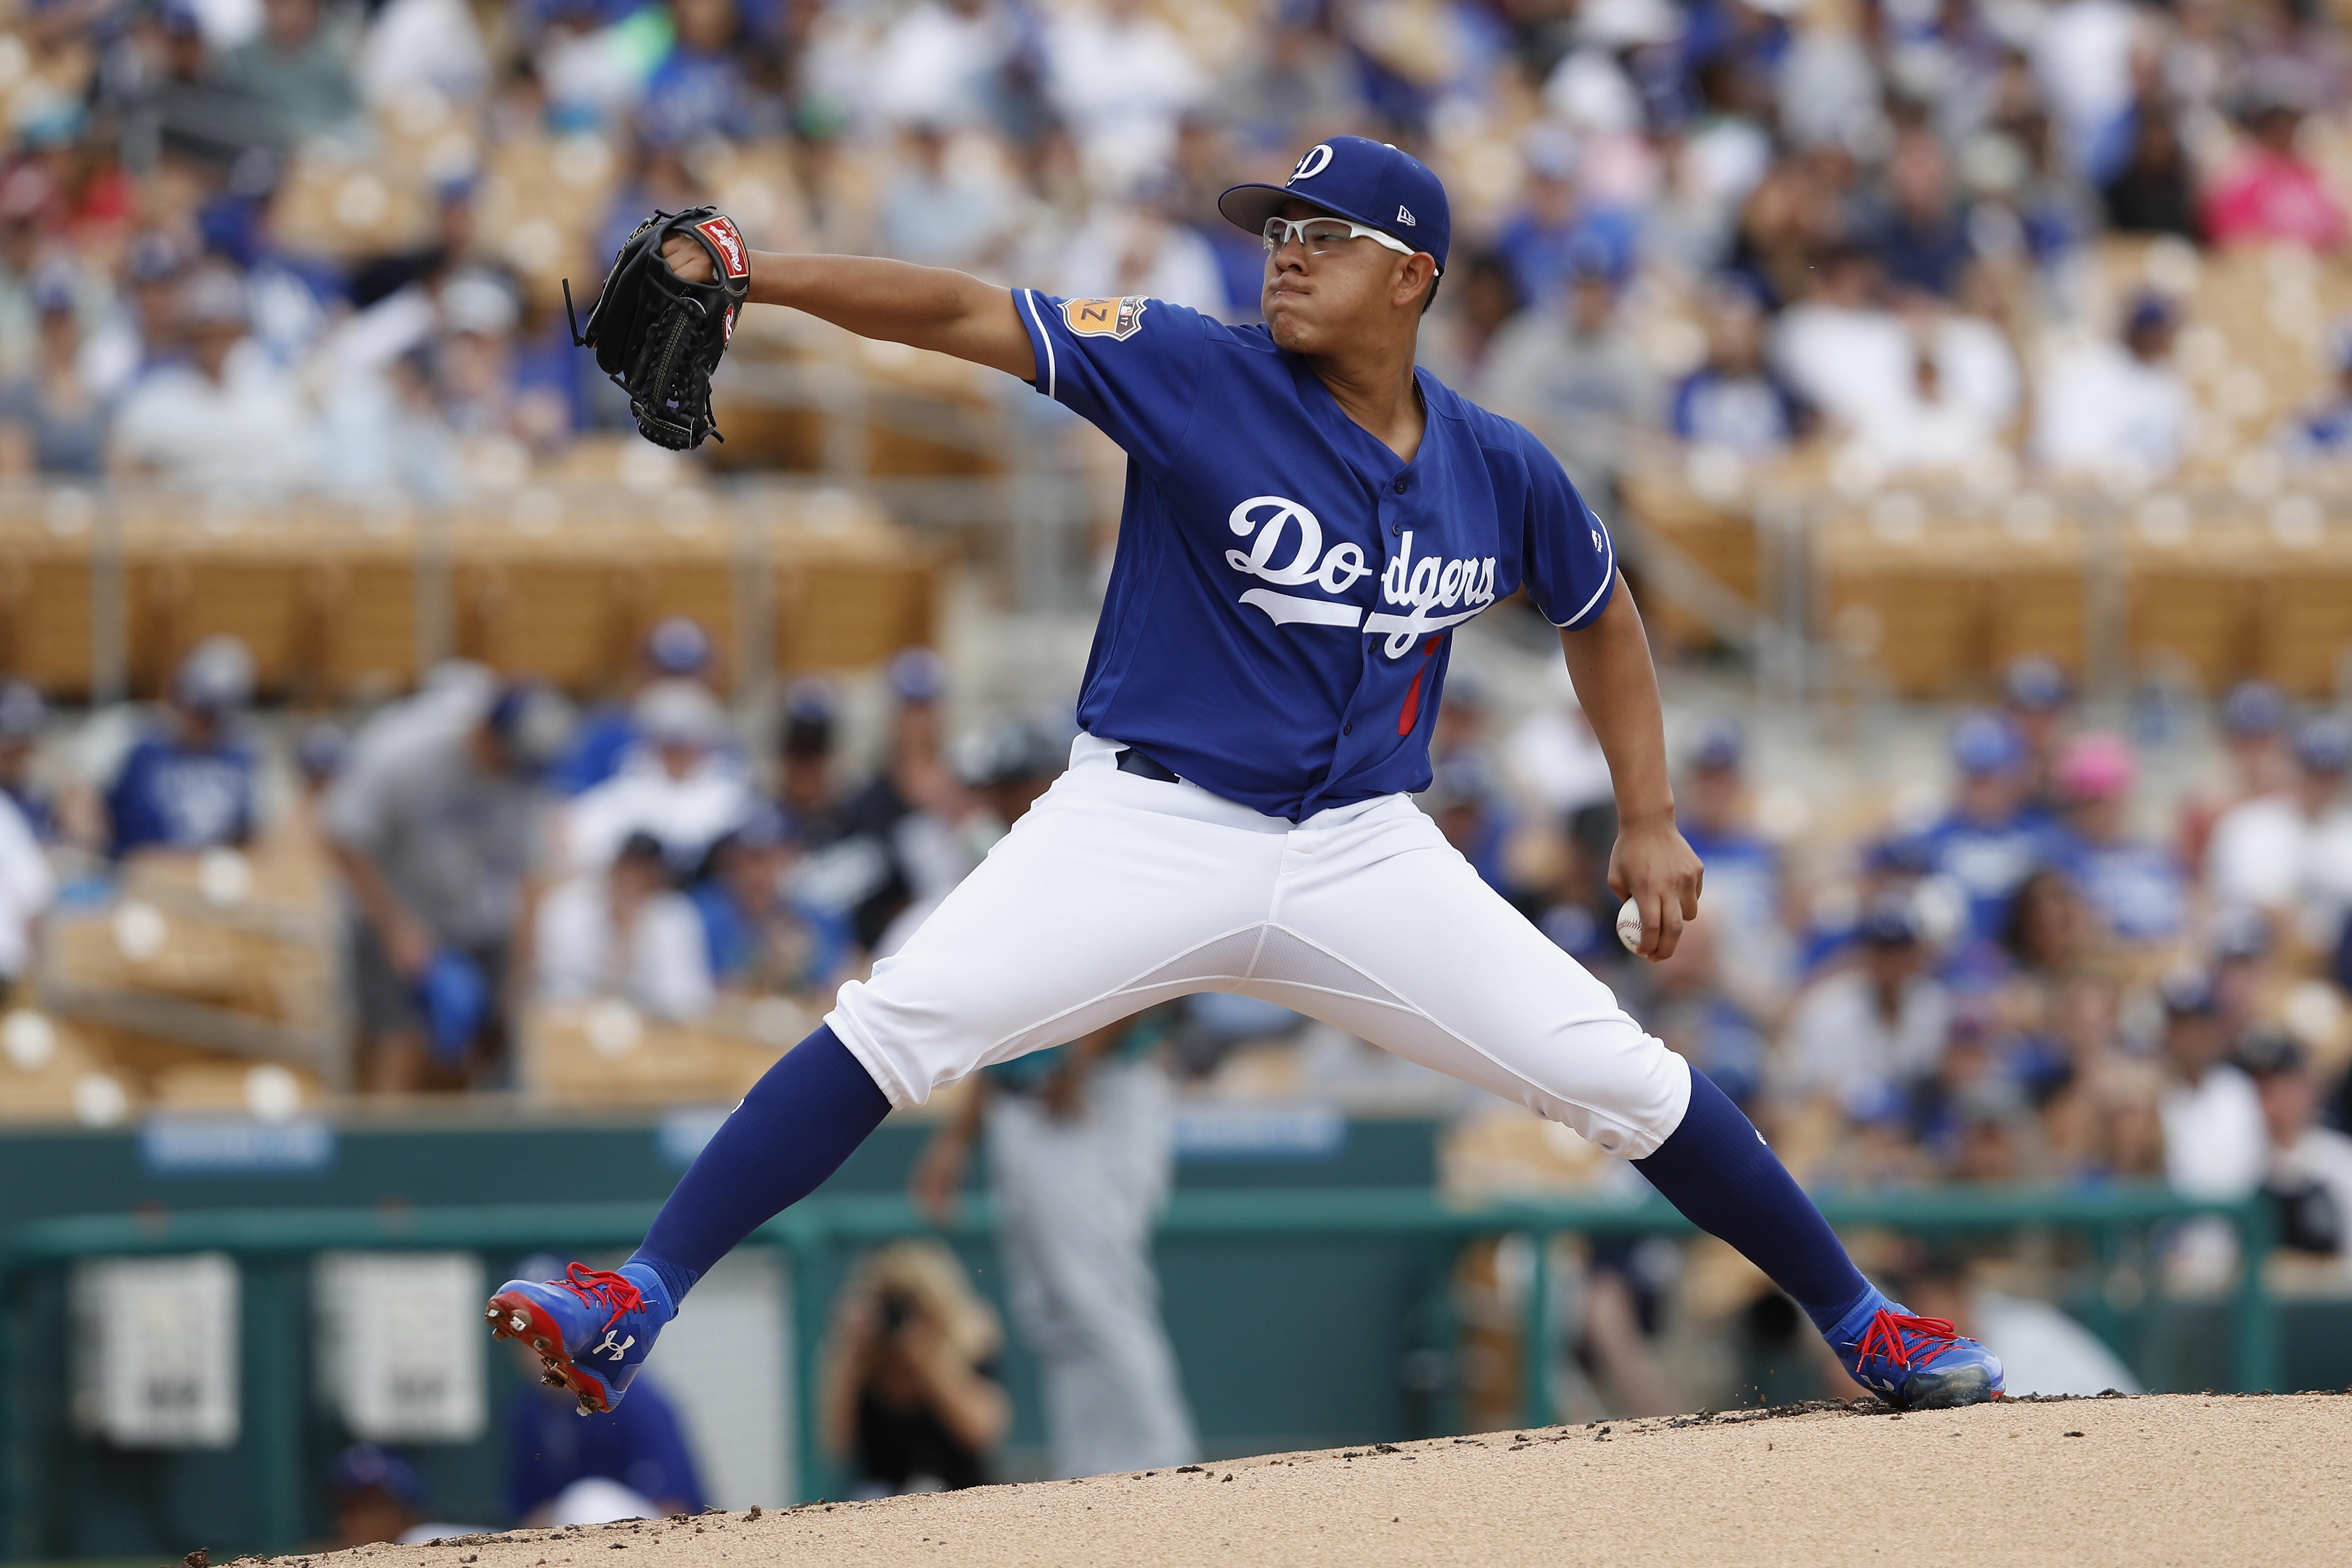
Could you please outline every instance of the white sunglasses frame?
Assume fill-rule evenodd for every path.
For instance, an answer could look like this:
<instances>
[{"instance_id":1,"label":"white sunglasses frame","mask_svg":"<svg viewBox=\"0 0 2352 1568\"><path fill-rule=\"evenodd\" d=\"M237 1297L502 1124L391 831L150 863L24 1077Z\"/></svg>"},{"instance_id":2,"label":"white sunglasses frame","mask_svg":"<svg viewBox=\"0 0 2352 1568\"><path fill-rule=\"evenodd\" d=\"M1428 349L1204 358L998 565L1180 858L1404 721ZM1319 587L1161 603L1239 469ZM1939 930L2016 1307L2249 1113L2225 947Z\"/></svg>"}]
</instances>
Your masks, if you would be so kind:
<instances>
[{"instance_id":1,"label":"white sunglasses frame","mask_svg":"<svg viewBox=\"0 0 2352 1568\"><path fill-rule=\"evenodd\" d=\"M1388 232L1326 213L1298 221L1270 216L1261 229L1261 237L1266 252L1271 255L1295 240L1304 247L1307 245L1302 229L1308 224L1335 223L1347 226L1349 239L1366 237L1399 254L1410 257L1421 253ZM1271 231L1278 225L1283 226L1281 236L1278 239ZM1309 254L1318 254L1309 247Z\"/></svg>"}]
</instances>

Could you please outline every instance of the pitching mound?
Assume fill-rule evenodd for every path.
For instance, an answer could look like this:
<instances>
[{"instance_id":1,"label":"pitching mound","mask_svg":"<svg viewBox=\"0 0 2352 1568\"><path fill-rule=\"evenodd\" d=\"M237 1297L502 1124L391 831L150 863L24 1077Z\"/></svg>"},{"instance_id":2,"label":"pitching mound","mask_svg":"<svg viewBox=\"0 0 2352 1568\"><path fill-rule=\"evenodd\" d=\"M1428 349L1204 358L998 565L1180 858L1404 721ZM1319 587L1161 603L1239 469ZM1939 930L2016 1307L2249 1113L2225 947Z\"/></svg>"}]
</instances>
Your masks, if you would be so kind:
<instances>
[{"instance_id":1,"label":"pitching mound","mask_svg":"<svg viewBox=\"0 0 2352 1568\"><path fill-rule=\"evenodd\" d=\"M373 1548L312 1560L320 1568L708 1568L938 1563L956 1565L1295 1564L1688 1564L1699 1568L1755 1564L2217 1563L2352 1563L2352 1396L2172 1396L2006 1403L1956 1412L1901 1415L1835 1406L1560 1428L1226 1462L1201 1468L982 1489L957 1493L562 1531L528 1531L413 1548Z\"/></svg>"}]
</instances>

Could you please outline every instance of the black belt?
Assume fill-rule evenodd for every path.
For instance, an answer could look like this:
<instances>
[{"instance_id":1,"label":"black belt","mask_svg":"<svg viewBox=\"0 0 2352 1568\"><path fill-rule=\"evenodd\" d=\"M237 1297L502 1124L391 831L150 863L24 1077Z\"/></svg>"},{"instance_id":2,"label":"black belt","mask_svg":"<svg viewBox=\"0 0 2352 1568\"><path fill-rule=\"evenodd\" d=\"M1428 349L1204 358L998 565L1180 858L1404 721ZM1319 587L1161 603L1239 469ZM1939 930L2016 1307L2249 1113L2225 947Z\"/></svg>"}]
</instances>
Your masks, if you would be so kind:
<instances>
[{"instance_id":1,"label":"black belt","mask_svg":"<svg viewBox=\"0 0 2352 1568\"><path fill-rule=\"evenodd\" d=\"M1182 782L1176 773L1135 748L1129 746L1120 750L1117 755L1116 765L1118 770L1158 782L1174 784Z\"/></svg>"}]
</instances>

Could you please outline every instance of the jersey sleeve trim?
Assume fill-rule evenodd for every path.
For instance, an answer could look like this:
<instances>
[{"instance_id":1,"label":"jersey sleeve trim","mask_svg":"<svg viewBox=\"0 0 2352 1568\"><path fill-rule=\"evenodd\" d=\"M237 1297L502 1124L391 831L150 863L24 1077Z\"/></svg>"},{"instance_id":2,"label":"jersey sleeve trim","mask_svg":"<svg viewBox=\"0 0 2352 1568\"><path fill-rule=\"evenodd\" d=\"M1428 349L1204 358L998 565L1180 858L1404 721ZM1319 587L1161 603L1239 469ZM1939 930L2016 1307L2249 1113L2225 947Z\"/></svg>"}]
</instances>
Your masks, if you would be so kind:
<instances>
[{"instance_id":1,"label":"jersey sleeve trim","mask_svg":"<svg viewBox=\"0 0 2352 1568\"><path fill-rule=\"evenodd\" d=\"M1577 626L1596 612L1612 594L1617 576L1615 564L1613 531L1601 523L1601 529L1606 546L1604 574L1601 584L1584 605L1567 619L1553 623L1559 629L1569 629Z\"/></svg>"},{"instance_id":2,"label":"jersey sleeve trim","mask_svg":"<svg viewBox=\"0 0 2352 1568\"><path fill-rule=\"evenodd\" d=\"M1028 314L1033 324L1036 350L1042 354L1045 372L1044 392L1048 398L1055 398L1057 385L1057 370L1051 335L1044 324L1035 306L1035 289L1025 288L1023 291Z\"/></svg>"}]
</instances>

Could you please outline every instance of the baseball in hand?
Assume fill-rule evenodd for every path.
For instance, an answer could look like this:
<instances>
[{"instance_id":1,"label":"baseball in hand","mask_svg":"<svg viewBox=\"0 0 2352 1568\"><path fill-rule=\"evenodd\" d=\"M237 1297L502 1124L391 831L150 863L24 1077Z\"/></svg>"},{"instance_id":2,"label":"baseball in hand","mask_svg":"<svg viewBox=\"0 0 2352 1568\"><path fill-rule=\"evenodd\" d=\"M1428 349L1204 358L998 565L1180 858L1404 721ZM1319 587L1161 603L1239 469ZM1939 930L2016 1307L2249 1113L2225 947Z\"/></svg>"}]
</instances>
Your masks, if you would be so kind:
<instances>
[{"instance_id":1,"label":"baseball in hand","mask_svg":"<svg viewBox=\"0 0 2352 1568\"><path fill-rule=\"evenodd\" d=\"M1636 900L1629 898L1624 901L1617 914L1615 924L1616 932L1627 951L1636 952L1640 951L1643 931L1642 914Z\"/></svg>"}]
</instances>

